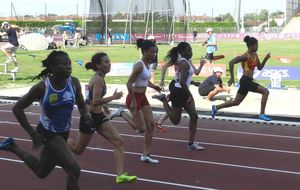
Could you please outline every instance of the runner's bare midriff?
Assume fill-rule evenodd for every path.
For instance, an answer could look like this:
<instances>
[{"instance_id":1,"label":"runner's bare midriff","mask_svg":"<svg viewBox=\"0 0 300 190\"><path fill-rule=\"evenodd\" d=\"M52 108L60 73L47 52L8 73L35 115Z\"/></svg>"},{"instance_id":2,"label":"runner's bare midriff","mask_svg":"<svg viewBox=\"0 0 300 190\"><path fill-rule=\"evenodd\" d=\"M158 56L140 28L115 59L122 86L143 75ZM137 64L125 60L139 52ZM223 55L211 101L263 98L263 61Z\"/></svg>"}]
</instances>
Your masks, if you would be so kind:
<instances>
[{"instance_id":1,"label":"runner's bare midriff","mask_svg":"<svg viewBox=\"0 0 300 190\"><path fill-rule=\"evenodd\" d=\"M133 87L133 91L137 93L145 93L147 88L148 87L144 87L137 86Z\"/></svg>"}]
</instances>

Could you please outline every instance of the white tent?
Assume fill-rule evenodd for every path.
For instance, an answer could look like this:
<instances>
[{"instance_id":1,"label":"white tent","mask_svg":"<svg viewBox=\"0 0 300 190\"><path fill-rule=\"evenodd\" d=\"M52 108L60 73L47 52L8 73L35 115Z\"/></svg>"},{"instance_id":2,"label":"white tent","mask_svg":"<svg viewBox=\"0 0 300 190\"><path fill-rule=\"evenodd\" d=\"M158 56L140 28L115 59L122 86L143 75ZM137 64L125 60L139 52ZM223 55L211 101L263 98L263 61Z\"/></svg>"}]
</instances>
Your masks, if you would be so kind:
<instances>
[{"instance_id":1,"label":"white tent","mask_svg":"<svg viewBox=\"0 0 300 190\"><path fill-rule=\"evenodd\" d=\"M21 36L18 40L20 44L28 50L46 50L48 48L48 44L47 40L44 35L43 35L36 33L29 33L31 34L26 34Z\"/></svg>"}]
</instances>

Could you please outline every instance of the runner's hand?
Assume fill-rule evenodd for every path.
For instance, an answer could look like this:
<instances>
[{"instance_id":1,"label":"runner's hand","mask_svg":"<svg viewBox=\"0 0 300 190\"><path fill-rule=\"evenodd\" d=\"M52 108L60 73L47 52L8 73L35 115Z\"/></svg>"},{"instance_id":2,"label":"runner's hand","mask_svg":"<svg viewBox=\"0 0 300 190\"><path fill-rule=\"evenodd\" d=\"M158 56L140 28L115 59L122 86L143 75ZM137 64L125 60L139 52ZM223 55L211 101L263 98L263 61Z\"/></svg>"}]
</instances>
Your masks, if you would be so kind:
<instances>
[{"instance_id":1,"label":"runner's hand","mask_svg":"<svg viewBox=\"0 0 300 190\"><path fill-rule=\"evenodd\" d=\"M136 102L132 101L131 103L130 110L131 114L134 115L136 114L137 110L137 106Z\"/></svg>"},{"instance_id":2,"label":"runner's hand","mask_svg":"<svg viewBox=\"0 0 300 190\"><path fill-rule=\"evenodd\" d=\"M113 95L114 99L119 99L123 96L123 92L122 91L118 92L117 93L117 89L115 90Z\"/></svg>"},{"instance_id":3,"label":"runner's hand","mask_svg":"<svg viewBox=\"0 0 300 190\"><path fill-rule=\"evenodd\" d=\"M267 60L271 57L271 53L269 52L270 53L266 54L265 59Z\"/></svg>"},{"instance_id":4,"label":"runner's hand","mask_svg":"<svg viewBox=\"0 0 300 190\"><path fill-rule=\"evenodd\" d=\"M91 115L88 113L89 114L85 114L83 120L84 118L84 121L85 125L91 129L92 131L96 131L96 130L95 126L94 121Z\"/></svg>"},{"instance_id":5,"label":"runner's hand","mask_svg":"<svg viewBox=\"0 0 300 190\"><path fill-rule=\"evenodd\" d=\"M230 78L228 82L228 86L230 87L233 83L234 85L234 78Z\"/></svg>"},{"instance_id":6,"label":"runner's hand","mask_svg":"<svg viewBox=\"0 0 300 190\"><path fill-rule=\"evenodd\" d=\"M40 134L36 132L34 132L30 134L33 144L33 150L37 150L41 148L44 144L43 143L42 138Z\"/></svg>"}]
</instances>

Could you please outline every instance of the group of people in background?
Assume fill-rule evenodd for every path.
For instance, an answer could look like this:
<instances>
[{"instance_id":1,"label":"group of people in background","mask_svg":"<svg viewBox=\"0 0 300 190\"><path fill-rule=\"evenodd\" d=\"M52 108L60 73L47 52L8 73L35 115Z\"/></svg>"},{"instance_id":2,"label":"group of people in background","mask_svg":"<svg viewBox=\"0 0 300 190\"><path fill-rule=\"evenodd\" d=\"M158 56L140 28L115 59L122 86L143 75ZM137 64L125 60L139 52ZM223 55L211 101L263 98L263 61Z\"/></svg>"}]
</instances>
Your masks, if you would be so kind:
<instances>
[{"instance_id":1,"label":"group of people in background","mask_svg":"<svg viewBox=\"0 0 300 190\"><path fill-rule=\"evenodd\" d=\"M52 51L42 63L45 68L35 79L42 79L31 88L28 93L19 99L13 108L13 112L20 124L29 135L33 143L33 147L41 149L38 158L18 146L14 139L10 137L0 142L0 150L5 150L15 154L40 178L45 178L57 165L62 167L67 175L66 189L71 190L79 189L80 167L74 154L82 154L92 138L94 133L101 135L113 145L116 171L116 183L131 183L137 180L137 176L128 174L125 170L124 163L124 142L116 128L110 120L116 117L122 117L134 131L144 135L143 148L139 157L139 161L158 164L159 160L151 155L151 148L154 128L162 123L155 122L151 106L146 95L148 87L158 92L153 98L161 101L166 112L164 119L169 118L174 125L180 124L183 108L189 115L189 133L187 140L186 149L190 151L199 151L205 148L196 142L196 136L198 124L198 116L194 96L191 92L190 85L194 74L198 75L206 63L212 63L214 53L217 49L216 39L211 28L206 31L209 35L207 40L203 45L207 45L207 56L201 60L197 69L192 62L193 51L190 44L186 42L180 42L177 46L170 49L164 59L166 63L162 69L161 80L158 86L150 79L157 67L157 56L158 50L154 38L138 39L136 44L141 52L141 59L136 62L126 84L128 90L128 94L124 103L129 112L125 112L123 107L110 114L106 104L123 96L123 92L115 92L110 96L106 96L107 88L105 80L106 74L110 72L111 65L109 57L105 52L96 53L84 67L94 71L94 75L90 80L88 86L88 94L84 101L79 80L71 75L72 69L71 61L67 53L60 51ZM262 94L261 109L259 118L268 121L272 119L264 113L269 93L267 89L253 81L254 68L262 69L270 58L270 54L266 55L261 63L257 54L258 42L255 38L247 36L243 39L247 46L247 50L243 55L233 58L229 63L230 76L229 85L234 84L234 64L241 63L243 70L243 75L240 81L240 86L235 98L223 104L213 105L211 114L214 119L219 109L239 105L244 99L249 91ZM199 94L209 99L221 92L230 92L229 88L224 86L221 77L224 71L217 66L211 75L199 85ZM16 33L10 29L9 24L5 23L1 25L10 37L9 44L1 48L8 58L16 64L15 51L18 45ZM42 111L36 129L30 124L24 110L37 100L39 100ZM73 107L76 102L80 114L79 131L76 139L69 138ZM161 92L165 84L164 77L166 70L169 66L174 66L175 72L174 78L169 85L170 94L166 95ZM12 54L7 53L8 49Z\"/></svg>"}]
</instances>

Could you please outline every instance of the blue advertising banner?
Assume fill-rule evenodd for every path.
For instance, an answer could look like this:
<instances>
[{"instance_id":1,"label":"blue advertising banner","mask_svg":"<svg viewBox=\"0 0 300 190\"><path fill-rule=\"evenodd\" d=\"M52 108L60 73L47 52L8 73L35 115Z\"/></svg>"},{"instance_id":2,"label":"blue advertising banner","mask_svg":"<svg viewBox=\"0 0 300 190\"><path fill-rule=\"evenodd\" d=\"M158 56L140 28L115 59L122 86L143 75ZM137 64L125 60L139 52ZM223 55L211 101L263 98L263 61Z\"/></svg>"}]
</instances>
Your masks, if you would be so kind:
<instances>
[{"instance_id":1,"label":"blue advertising banner","mask_svg":"<svg viewBox=\"0 0 300 190\"><path fill-rule=\"evenodd\" d=\"M255 67L253 79L261 79L268 80L272 77L271 76L277 75L281 75L282 80L297 80L300 78L299 73L299 68L297 67L278 66L277 66L266 66L260 71L256 68ZM239 79L242 76L243 72L243 70L241 66L239 66L238 69L237 74Z\"/></svg>"},{"instance_id":2,"label":"blue advertising banner","mask_svg":"<svg viewBox=\"0 0 300 190\"><path fill-rule=\"evenodd\" d=\"M126 35L119 33L113 33L112 35L112 39L116 41L123 41L125 37L125 41L129 41L129 34L124 34ZM105 35L102 36L102 35L98 33L96 35L96 41L100 41L102 38L103 36L103 38L105 41L106 37Z\"/></svg>"}]
</instances>

